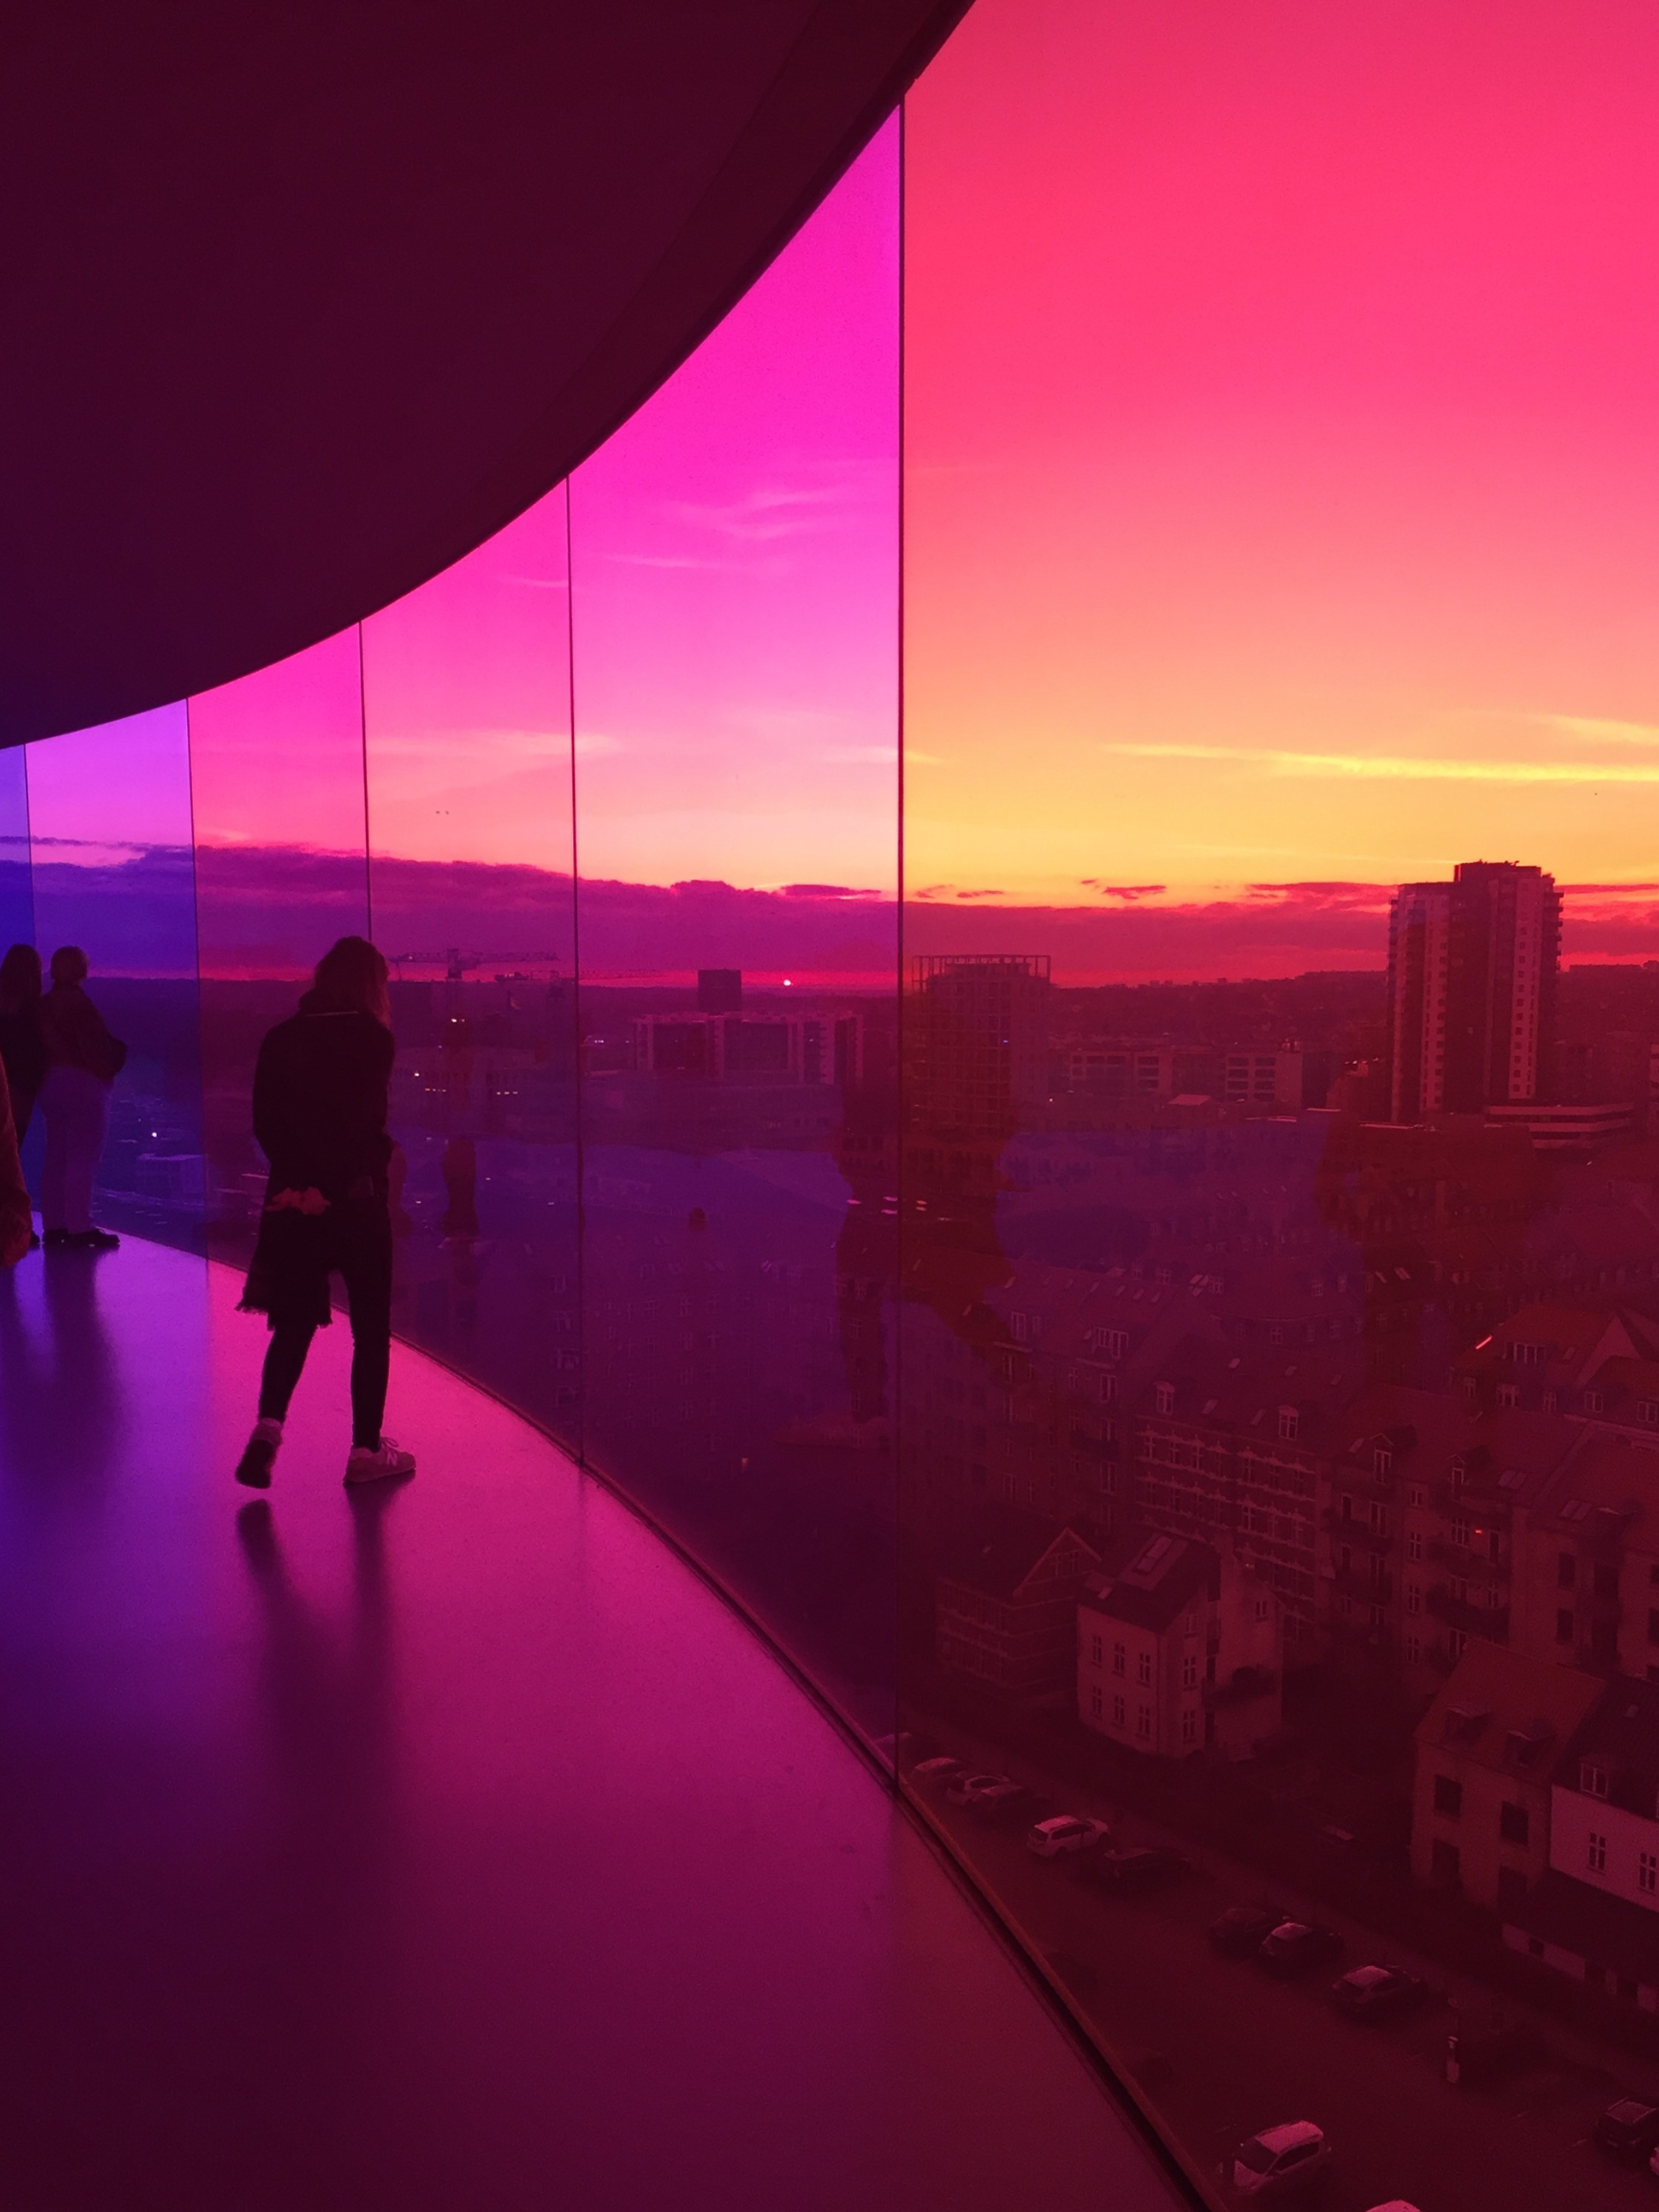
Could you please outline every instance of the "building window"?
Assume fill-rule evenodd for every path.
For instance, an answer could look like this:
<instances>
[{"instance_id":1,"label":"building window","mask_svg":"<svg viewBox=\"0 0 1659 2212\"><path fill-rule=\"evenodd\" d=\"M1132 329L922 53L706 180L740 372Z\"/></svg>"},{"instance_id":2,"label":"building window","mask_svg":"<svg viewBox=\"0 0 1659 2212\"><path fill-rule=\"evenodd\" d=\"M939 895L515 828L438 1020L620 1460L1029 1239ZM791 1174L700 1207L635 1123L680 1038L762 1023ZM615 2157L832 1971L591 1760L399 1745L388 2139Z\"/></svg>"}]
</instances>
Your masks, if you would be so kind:
<instances>
[{"instance_id":1,"label":"building window","mask_svg":"<svg viewBox=\"0 0 1659 2212\"><path fill-rule=\"evenodd\" d=\"M1455 1664L1460 1660L1468 1646L1468 1634L1461 1629L1452 1628L1448 1635L1448 1647L1451 1657Z\"/></svg>"},{"instance_id":2,"label":"building window","mask_svg":"<svg viewBox=\"0 0 1659 2212\"><path fill-rule=\"evenodd\" d=\"M1266 1623L1271 1620L1272 1602L1269 1598L1258 1598L1255 1601L1254 1616L1258 1623Z\"/></svg>"},{"instance_id":3,"label":"building window","mask_svg":"<svg viewBox=\"0 0 1659 2212\"><path fill-rule=\"evenodd\" d=\"M1198 1732L1198 1715L1196 1709L1187 1709L1182 1714L1182 1740L1184 1747L1191 1747L1196 1743Z\"/></svg>"},{"instance_id":4,"label":"building window","mask_svg":"<svg viewBox=\"0 0 1659 2212\"><path fill-rule=\"evenodd\" d=\"M1431 1876L1436 1884L1449 1887L1456 1887L1460 1881L1460 1855L1458 1846L1441 1838L1432 1840L1431 1858Z\"/></svg>"},{"instance_id":5,"label":"building window","mask_svg":"<svg viewBox=\"0 0 1659 2212\"><path fill-rule=\"evenodd\" d=\"M1189 1691L1197 1688L1198 1674L1198 1661L1196 1653L1190 1653L1183 1658L1182 1688Z\"/></svg>"},{"instance_id":6,"label":"building window","mask_svg":"<svg viewBox=\"0 0 1659 2212\"><path fill-rule=\"evenodd\" d=\"M1142 1686L1149 1686L1152 1679L1152 1652L1143 1649L1137 1654L1137 1681Z\"/></svg>"},{"instance_id":7,"label":"building window","mask_svg":"<svg viewBox=\"0 0 1659 2212\"><path fill-rule=\"evenodd\" d=\"M1091 1664L1098 1669L1103 1663L1103 1638L1097 1634L1091 1637Z\"/></svg>"},{"instance_id":8,"label":"building window","mask_svg":"<svg viewBox=\"0 0 1659 2212\"><path fill-rule=\"evenodd\" d=\"M1557 1586L1562 1589L1571 1589L1575 1586L1576 1563L1575 1556L1569 1552L1562 1552L1558 1554L1557 1571Z\"/></svg>"},{"instance_id":9,"label":"building window","mask_svg":"<svg viewBox=\"0 0 1659 2212\"><path fill-rule=\"evenodd\" d=\"M1120 1695L1113 1698L1113 1723L1120 1729L1126 1725L1126 1712L1125 1699Z\"/></svg>"},{"instance_id":10,"label":"building window","mask_svg":"<svg viewBox=\"0 0 1659 2212\"><path fill-rule=\"evenodd\" d=\"M1641 1892L1651 1895L1659 1891L1659 1856L1648 1852L1641 1852L1638 1858L1638 1886Z\"/></svg>"},{"instance_id":11,"label":"building window","mask_svg":"<svg viewBox=\"0 0 1659 2212\"><path fill-rule=\"evenodd\" d=\"M1405 1586L1406 1612L1409 1616L1420 1616L1422 1608L1422 1593L1420 1587L1412 1582Z\"/></svg>"},{"instance_id":12,"label":"building window","mask_svg":"<svg viewBox=\"0 0 1659 2212\"><path fill-rule=\"evenodd\" d=\"M1161 1382L1155 1385L1156 1411L1161 1415L1168 1415L1174 1412L1175 1391L1173 1383Z\"/></svg>"},{"instance_id":13,"label":"building window","mask_svg":"<svg viewBox=\"0 0 1659 2212\"><path fill-rule=\"evenodd\" d=\"M1519 1394L1517 1386L1512 1383L1502 1383L1497 1386L1496 1398L1498 1409L1513 1409L1518 1406Z\"/></svg>"},{"instance_id":14,"label":"building window","mask_svg":"<svg viewBox=\"0 0 1659 2212\"><path fill-rule=\"evenodd\" d=\"M1609 1777L1607 1768L1599 1763L1585 1759L1581 1762L1579 1787L1584 1793L1602 1800L1608 1798Z\"/></svg>"},{"instance_id":15,"label":"building window","mask_svg":"<svg viewBox=\"0 0 1659 2212\"><path fill-rule=\"evenodd\" d=\"M1299 1411L1294 1407L1281 1406L1278 1416L1278 1434L1281 1441L1297 1441L1299 1428Z\"/></svg>"},{"instance_id":16,"label":"building window","mask_svg":"<svg viewBox=\"0 0 1659 2212\"><path fill-rule=\"evenodd\" d=\"M1467 1549L1470 1541L1470 1523L1465 1519L1460 1518L1454 1521L1452 1531L1452 1540L1457 1548Z\"/></svg>"},{"instance_id":17,"label":"building window","mask_svg":"<svg viewBox=\"0 0 1659 2212\"><path fill-rule=\"evenodd\" d=\"M1587 1871L1599 1875L1604 1874L1606 1869L1607 1840L1605 1835L1590 1832L1587 1839Z\"/></svg>"},{"instance_id":18,"label":"building window","mask_svg":"<svg viewBox=\"0 0 1659 2212\"><path fill-rule=\"evenodd\" d=\"M1648 1399L1637 1400L1636 1412L1639 1421L1650 1425L1659 1424L1659 1401Z\"/></svg>"},{"instance_id":19,"label":"building window","mask_svg":"<svg viewBox=\"0 0 1659 2212\"><path fill-rule=\"evenodd\" d=\"M1504 1802L1500 1809L1500 1835L1504 1841L1524 1847L1529 1844L1529 1813L1527 1807Z\"/></svg>"},{"instance_id":20,"label":"building window","mask_svg":"<svg viewBox=\"0 0 1659 2212\"><path fill-rule=\"evenodd\" d=\"M1597 1388L1584 1391L1583 1398L1584 1410L1590 1414L1601 1414L1604 1409L1604 1397L1602 1392Z\"/></svg>"},{"instance_id":21,"label":"building window","mask_svg":"<svg viewBox=\"0 0 1659 2212\"><path fill-rule=\"evenodd\" d=\"M1405 1655L1407 1663L1414 1666L1420 1664L1422 1655L1421 1639L1415 1632L1407 1632L1405 1638L1404 1646Z\"/></svg>"},{"instance_id":22,"label":"building window","mask_svg":"<svg viewBox=\"0 0 1659 2212\"><path fill-rule=\"evenodd\" d=\"M1573 1611L1566 1609L1559 1609L1556 1614L1556 1625L1555 1636L1558 1644L1569 1645L1573 1643L1575 1634L1575 1617Z\"/></svg>"},{"instance_id":23,"label":"building window","mask_svg":"<svg viewBox=\"0 0 1659 2212\"><path fill-rule=\"evenodd\" d=\"M1104 1702L1102 1691L1098 1685L1091 1689L1091 1705L1092 1717L1097 1720L1103 1719Z\"/></svg>"},{"instance_id":24,"label":"building window","mask_svg":"<svg viewBox=\"0 0 1659 2212\"><path fill-rule=\"evenodd\" d=\"M1414 1528L1407 1532L1407 1557L1410 1562L1421 1562L1424 1551L1424 1544L1422 1532Z\"/></svg>"},{"instance_id":25,"label":"building window","mask_svg":"<svg viewBox=\"0 0 1659 2212\"><path fill-rule=\"evenodd\" d=\"M1142 1704L1138 1707L1136 1734L1140 1740L1149 1740L1151 1736L1152 1711L1150 1706Z\"/></svg>"},{"instance_id":26,"label":"building window","mask_svg":"<svg viewBox=\"0 0 1659 2212\"><path fill-rule=\"evenodd\" d=\"M1433 1808L1436 1815L1451 1818L1459 1817L1462 1810L1462 1786L1460 1781L1453 1777L1436 1774L1433 1785Z\"/></svg>"},{"instance_id":27,"label":"building window","mask_svg":"<svg viewBox=\"0 0 1659 2212\"><path fill-rule=\"evenodd\" d=\"M1380 1479L1387 1479L1392 1473L1393 1457L1391 1450L1380 1447L1373 1451L1373 1474Z\"/></svg>"},{"instance_id":28,"label":"building window","mask_svg":"<svg viewBox=\"0 0 1659 2212\"><path fill-rule=\"evenodd\" d=\"M1126 1671L1126 1647L1122 1642L1116 1642L1113 1647L1112 1671L1115 1676L1122 1677Z\"/></svg>"}]
</instances>

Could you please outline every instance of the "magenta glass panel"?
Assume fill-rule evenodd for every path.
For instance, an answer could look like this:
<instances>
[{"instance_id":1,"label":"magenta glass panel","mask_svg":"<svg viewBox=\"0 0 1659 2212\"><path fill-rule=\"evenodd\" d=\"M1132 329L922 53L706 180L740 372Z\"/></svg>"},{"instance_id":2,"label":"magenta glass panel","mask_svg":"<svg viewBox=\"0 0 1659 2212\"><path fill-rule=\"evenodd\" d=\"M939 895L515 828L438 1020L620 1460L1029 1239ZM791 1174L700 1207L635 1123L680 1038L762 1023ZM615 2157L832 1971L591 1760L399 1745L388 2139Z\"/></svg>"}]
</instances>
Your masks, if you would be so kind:
<instances>
[{"instance_id":1,"label":"magenta glass panel","mask_svg":"<svg viewBox=\"0 0 1659 2212\"><path fill-rule=\"evenodd\" d=\"M563 486L474 554L362 625L373 898L375 936L393 964L393 1018L398 1043L393 1130L402 1150L395 1314L399 1333L463 1366L573 1443L580 1444L572 810L565 504Z\"/></svg>"},{"instance_id":2,"label":"magenta glass panel","mask_svg":"<svg viewBox=\"0 0 1659 2212\"><path fill-rule=\"evenodd\" d=\"M111 1030L128 1046L127 1063L111 1089L108 1133L94 1179L95 1213L105 1224L193 1247L201 1242L203 1177L190 780L184 711L177 705L26 747L34 937L45 963L59 946L80 945L91 964L87 991ZM25 1159L36 1193L42 1130L32 1129Z\"/></svg>"},{"instance_id":3,"label":"magenta glass panel","mask_svg":"<svg viewBox=\"0 0 1659 2212\"><path fill-rule=\"evenodd\" d=\"M1575 8L1091 5L1091 0L979 0L907 108L901 1708L911 1748L1011 1778L973 1803L926 1771L916 1796L1032 1941L1205 2187L1249 2196L1287 2150L1345 2205L1609 2200L1623 2186L1591 2145L1613 2082L1648 2080L1659 1994L1659 909L1656 899L1659 297L1651 279L1659 24L1618 0ZM1627 2110L1601 2141L1642 2160L1652 2122ZM1035 1835L1042 1815L1110 1822ZM1326 2132L1245 2144L1291 2121Z\"/></svg>"},{"instance_id":4,"label":"magenta glass panel","mask_svg":"<svg viewBox=\"0 0 1659 2212\"><path fill-rule=\"evenodd\" d=\"M27 759L25 748L15 747L0 753L0 937L6 946L20 940L33 941L34 919L29 850Z\"/></svg>"},{"instance_id":5,"label":"magenta glass panel","mask_svg":"<svg viewBox=\"0 0 1659 2212\"><path fill-rule=\"evenodd\" d=\"M890 1727L890 1449L884 1206L890 1204L895 1067L897 640L898 132L883 132L790 248L676 377L572 479L575 736L579 822L587 1454L665 1520L873 1729Z\"/></svg>"},{"instance_id":6,"label":"magenta glass panel","mask_svg":"<svg viewBox=\"0 0 1659 2212\"><path fill-rule=\"evenodd\" d=\"M201 947L209 1233L229 1255L246 1248L264 1185L264 1164L251 1137L251 1084L259 1039L268 1027L290 1013L314 963L337 937L369 928L361 685L358 634L351 629L290 659L189 701L190 754L196 826L197 898Z\"/></svg>"}]
</instances>

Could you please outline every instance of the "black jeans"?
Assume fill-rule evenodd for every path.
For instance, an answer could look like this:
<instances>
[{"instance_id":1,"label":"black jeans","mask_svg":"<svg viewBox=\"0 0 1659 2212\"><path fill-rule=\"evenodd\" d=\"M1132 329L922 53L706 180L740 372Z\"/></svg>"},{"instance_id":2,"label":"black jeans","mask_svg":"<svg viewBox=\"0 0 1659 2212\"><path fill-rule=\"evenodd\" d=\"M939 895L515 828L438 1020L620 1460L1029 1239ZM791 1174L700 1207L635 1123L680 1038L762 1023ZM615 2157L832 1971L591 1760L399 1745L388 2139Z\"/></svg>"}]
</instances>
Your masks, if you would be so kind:
<instances>
[{"instance_id":1,"label":"black jeans","mask_svg":"<svg viewBox=\"0 0 1659 2212\"><path fill-rule=\"evenodd\" d=\"M353 1346L350 1375L353 1447L378 1449L389 1378L393 1248L389 1215L383 1204L353 1207L339 1223L331 1256L346 1286ZM263 1369L258 1409L260 1418L284 1419L316 1330L315 1320L285 1315L279 1310L272 1315L272 1335Z\"/></svg>"}]
</instances>

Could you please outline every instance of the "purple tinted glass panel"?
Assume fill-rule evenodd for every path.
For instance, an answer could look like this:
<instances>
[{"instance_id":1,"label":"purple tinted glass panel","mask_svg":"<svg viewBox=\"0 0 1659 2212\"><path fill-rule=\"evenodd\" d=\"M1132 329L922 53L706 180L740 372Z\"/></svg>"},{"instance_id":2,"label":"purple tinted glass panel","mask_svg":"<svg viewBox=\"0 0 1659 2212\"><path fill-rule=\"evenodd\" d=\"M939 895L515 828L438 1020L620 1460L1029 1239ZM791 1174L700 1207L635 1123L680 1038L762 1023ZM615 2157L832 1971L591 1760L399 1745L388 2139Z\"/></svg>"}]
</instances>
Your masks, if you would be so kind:
<instances>
[{"instance_id":1,"label":"purple tinted glass panel","mask_svg":"<svg viewBox=\"0 0 1659 2212\"><path fill-rule=\"evenodd\" d=\"M362 625L374 933L393 965L393 1024L399 1042L392 1109L398 1179L396 1324L402 1334L477 1376L572 1443L580 1443L572 821L565 509L563 486L467 560Z\"/></svg>"},{"instance_id":2,"label":"purple tinted glass panel","mask_svg":"<svg viewBox=\"0 0 1659 2212\"><path fill-rule=\"evenodd\" d=\"M4 945L34 939L34 916L29 847L27 757L25 748L17 747L0 753L0 938Z\"/></svg>"},{"instance_id":3,"label":"purple tinted glass panel","mask_svg":"<svg viewBox=\"0 0 1659 2212\"><path fill-rule=\"evenodd\" d=\"M794 244L685 367L572 481L575 692L580 874L586 1450L707 1559L876 1734L890 1728L891 1579L886 1244L895 1081L897 613L898 135L887 129Z\"/></svg>"},{"instance_id":4,"label":"purple tinted glass panel","mask_svg":"<svg viewBox=\"0 0 1659 2212\"><path fill-rule=\"evenodd\" d=\"M1211 2192L1255 2128L1302 2118L1331 2131L1334 2202L1505 2203L1616 2192L1583 2166L1606 2087L1564 2088L1573 2062L1624 2080L1659 1997L1653 1914L1659 1841L1647 1744L1659 1739L1659 909L1654 906L1659 314L1647 213L1659 183L1659 25L1621 0L1515 14L1476 0L1351 8L980 0L907 102L906 144L904 1117L902 1182L901 1715L929 1751L1012 1773L1030 1794L957 1805L926 1767L917 1789L972 1871L1045 1946L1092 2029ZM1066 1884L1030 1829L1034 1807L1111 1820ZM1503 2081L1532 2116L1524 2136L1479 2092ZM1271 1918L1306 1931L1258 1952Z\"/></svg>"},{"instance_id":5,"label":"purple tinted glass panel","mask_svg":"<svg viewBox=\"0 0 1659 2212\"><path fill-rule=\"evenodd\" d=\"M26 748L35 937L44 962L60 946L79 945L91 963L87 990L111 1029L128 1046L127 1064L113 1085L108 1136L95 1179L96 1205L107 1222L191 1247L200 1241L203 1207L200 1053L189 761L183 708L178 705Z\"/></svg>"},{"instance_id":6,"label":"purple tinted glass panel","mask_svg":"<svg viewBox=\"0 0 1659 2212\"><path fill-rule=\"evenodd\" d=\"M259 1038L290 1012L316 960L341 934L364 932L369 923L359 642L352 629L286 661L189 701L201 957L209 1236L228 1254L245 1251L264 1184L264 1163L252 1140L251 1077Z\"/></svg>"}]
</instances>

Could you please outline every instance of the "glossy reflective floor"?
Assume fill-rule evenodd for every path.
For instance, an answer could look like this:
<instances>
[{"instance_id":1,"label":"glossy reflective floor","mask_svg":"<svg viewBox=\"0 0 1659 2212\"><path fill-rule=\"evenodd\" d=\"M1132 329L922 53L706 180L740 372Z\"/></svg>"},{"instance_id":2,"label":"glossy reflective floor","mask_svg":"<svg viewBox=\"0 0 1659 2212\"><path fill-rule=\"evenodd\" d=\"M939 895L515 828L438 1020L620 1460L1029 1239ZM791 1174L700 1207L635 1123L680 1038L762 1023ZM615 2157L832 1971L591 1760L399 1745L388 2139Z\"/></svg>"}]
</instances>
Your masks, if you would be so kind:
<instances>
[{"instance_id":1,"label":"glossy reflective floor","mask_svg":"<svg viewBox=\"0 0 1659 2212\"><path fill-rule=\"evenodd\" d=\"M867 1771L744 1627L637 1523L517 1419L411 1352L395 1355L392 1428L421 1451L421 1475L403 1488L344 1492L346 1329L319 1339L268 1503L230 1482L264 1338L228 1272L132 1239L105 1262L35 1255L0 1285L0 2151L8 2212L294 2212L297 2207L792 2206L1151 2206L1167 2200L1142 2152L996 1942Z\"/></svg>"}]
</instances>

